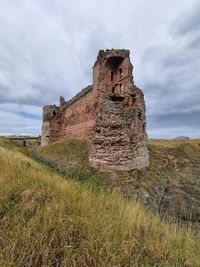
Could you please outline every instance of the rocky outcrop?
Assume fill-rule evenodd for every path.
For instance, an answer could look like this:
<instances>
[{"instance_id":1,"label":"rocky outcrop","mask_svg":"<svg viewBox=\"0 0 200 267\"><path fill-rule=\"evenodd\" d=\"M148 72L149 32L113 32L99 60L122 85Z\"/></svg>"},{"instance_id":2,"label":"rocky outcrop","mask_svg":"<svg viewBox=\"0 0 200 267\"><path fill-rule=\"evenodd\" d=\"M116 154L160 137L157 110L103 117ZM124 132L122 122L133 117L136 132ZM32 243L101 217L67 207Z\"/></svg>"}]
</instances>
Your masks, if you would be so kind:
<instances>
[{"instance_id":1,"label":"rocky outcrop","mask_svg":"<svg viewBox=\"0 0 200 267\"><path fill-rule=\"evenodd\" d=\"M153 141L154 145L149 145L150 151L151 163L148 169L144 170L125 172L121 172L115 173L114 179L112 179L113 187L117 186L121 188L121 192L127 197L134 200L139 199L150 207L152 211L159 214L164 217L170 219L170 218L183 221L200 222L200 175L199 177L200 169L200 140L192 141L194 140L183 141L179 143L175 140L166 142L162 145L159 145L159 141Z\"/></svg>"}]
</instances>

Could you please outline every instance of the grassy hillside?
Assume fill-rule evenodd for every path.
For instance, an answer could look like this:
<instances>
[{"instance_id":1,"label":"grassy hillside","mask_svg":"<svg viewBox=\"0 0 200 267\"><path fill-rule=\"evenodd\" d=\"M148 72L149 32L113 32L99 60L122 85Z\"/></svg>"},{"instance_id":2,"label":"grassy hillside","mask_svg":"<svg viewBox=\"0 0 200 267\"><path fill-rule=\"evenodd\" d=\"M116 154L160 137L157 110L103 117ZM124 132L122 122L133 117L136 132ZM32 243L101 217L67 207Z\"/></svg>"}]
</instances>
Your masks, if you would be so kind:
<instances>
[{"instance_id":1,"label":"grassy hillside","mask_svg":"<svg viewBox=\"0 0 200 267\"><path fill-rule=\"evenodd\" d=\"M47 167L33 160L8 143L0 140L0 251L0 266L39 266L123 266L182 266L200 266L200 257L199 250L200 244L199 237L194 235L189 229L178 229L178 225L161 222L159 218L148 211L139 203L127 200L114 193L110 194L104 193L100 190L96 191L88 185L70 180L65 180Z\"/></svg>"},{"instance_id":2,"label":"grassy hillside","mask_svg":"<svg viewBox=\"0 0 200 267\"><path fill-rule=\"evenodd\" d=\"M54 163L61 168L61 170L65 171L65 175L77 179L75 180L88 181L91 183L95 184L95 187L102 187L106 188L109 182L108 175L104 173L101 173L95 169L90 166L88 158L89 158L89 153L90 143L86 141L78 140L68 140L64 139L57 142L51 145L44 147L36 147L36 153L38 153L48 161L54 165Z\"/></svg>"},{"instance_id":3,"label":"grassy hillside","mask_svg":"<svg viewBox=\"0 0 200 267\"><path fill-rule=\"evenodd\" d=\"M200 140L175 141L161 140L152 140L149 142L150 160L150 165L148 169L141 171L134 171L119 174L115 182L115 185L119 185L122 189L123 193L127 195L131 198L138 196L154 210L159 212L162 215L168 218L171 216L182 220L183 221L200 222L200 144Z\"/></svg>"},{"instance_id":4,"label":"grassy hillside","mask_svg":"<svg viewBox=\"0 0 200 267\"><path fill-rule=\"evenodd\" d=\"M145 203L149 205L154 212L159 212L162 216L175 218L184 221L200 222L200 140L150 140L148 146L150 154L150 167L141 171L136 170L127 172L114 172L107 175L101 174L90 167L88 160L89 143L83 141L71 140L61 140L51 145L44 148L38 147L37 151L46 158L52 160L67 170L73 170L79 173L83 177L92 181L97 182L107 190L117 190L130 199L140 199Z\"/></svg>"}]
</instances>

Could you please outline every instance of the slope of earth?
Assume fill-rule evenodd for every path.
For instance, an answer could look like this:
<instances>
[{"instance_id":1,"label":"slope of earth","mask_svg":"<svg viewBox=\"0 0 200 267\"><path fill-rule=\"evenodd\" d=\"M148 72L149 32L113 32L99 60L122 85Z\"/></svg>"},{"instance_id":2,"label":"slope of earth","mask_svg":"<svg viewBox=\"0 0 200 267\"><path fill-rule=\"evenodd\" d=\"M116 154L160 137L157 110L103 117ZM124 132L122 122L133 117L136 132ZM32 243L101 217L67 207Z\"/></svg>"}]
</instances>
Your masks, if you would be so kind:
<instances>
[{"instance_id":1,"label":"slope of earth","mask_svg":"<svg viewBox=\"0 0 200 267\"><path fill-rule=\"evenodd\" d=\"M120 191L125 196L133 200L140 199L145 203L149 205L152 211L159 212L162 216L180 219L184 221L200 222L200 140L150 140L148 146L150 154L150 166L144 170L138 171L138 170L126 172L114 172L107 174L100 173L89 166L88 158L89 144L90 143L78 140L61 140L51 145L43 148L37 148L37 151L49 159L55 161L64 168L68 170L71 165L82 174L82 176L104 186L105 190L110 190L114 189Z\"/></svg>"},{"instance_id":2,"label":"slope of earth","mask_svg":"<svg viewBox=\"0 0 200 267\"><path fill-rule=\"evenodd\" d=\"M150 158L151 162L148 169L141 171L134 171L118 174L115 182L114 183L115 185L119 184L123 193L134 199L138 197L142 198L144 202L148 203L152 210L157 212L166 217L174 217L185 221L200 222L200 140L186 140L179 141L157 140L151 140L149 143Z\"/></svg>"},{"instance_id":3,"label":"slope of earth","mask_svg":"<svg viewBox=\"0 0 200 267\"><path fill-rule=\"evenodd\" d=\"M170 224L160 221L159 217L155 215L138 203L127 200L114 193L110 194L91 188L89 184L75 182L69 179L65 180L49 168L33 160L18 148L0 139L0 258L0 266L4 267L11 266L19 267L24 266L38 267L49 266L124 266L159 266L163 267L180 266L200 266L199 242L199 236L195 236L190 229L180 228L175 224Z\"/></svg>"}]
</instances>

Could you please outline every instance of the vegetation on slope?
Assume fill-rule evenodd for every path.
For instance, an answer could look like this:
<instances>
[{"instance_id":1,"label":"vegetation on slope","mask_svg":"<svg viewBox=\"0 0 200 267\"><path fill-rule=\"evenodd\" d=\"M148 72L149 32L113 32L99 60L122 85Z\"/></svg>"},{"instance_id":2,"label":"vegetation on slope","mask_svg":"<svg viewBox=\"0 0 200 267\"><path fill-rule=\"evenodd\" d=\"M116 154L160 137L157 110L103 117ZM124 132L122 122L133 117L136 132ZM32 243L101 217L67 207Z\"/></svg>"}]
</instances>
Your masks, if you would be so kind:
<instances>
[{"instance_id":1,"label":"vegetation on slope","mask_svg":"<svg viewBox=\"0 0 200 267\"><path fill-rule=\"evenodd\" d=\"M97 182L107 190L117 190L130 199L140 199L149 205L154 212L159 212L162 216L180 219L185 221L200 222L200 160L200 140L150 140L148 146L150 154L150 167L144 170L114 172L110 174L110 180L105 174L101 174L90 167L88 161L89 143L83 141L71 140L61 140L53 144L43 148L39 147L38 152L47 158L57 162L59 166L61 162L65 163L61 166L66 169L69 169L69 165L80 166L79 171L83 176L92 181Z\"/></svg>"},{"instance_id":2,"label":"vegetation on slope","mask_svg":"<svg viewBox=\"0 0 200 267\"><path fill-rule=\"evenodd\" d=\"M132 171L128 173L124 173L124 176L128 179L123 183L122 187L125 193L127 192L127 185L131 183L132 188L128 190L128 194L133 197L136 191L153 210L157 211L162 215L166 217L172 216L183 221L200 222L200 174L200 140L181 140L183 141L175 140L151 140L149 143L150 158L151 162L148 169L141 171ZM118 182L120 183L119 179L118 177Z\"/></svg>"},{"instance_id":3,"label":"vegetation on slope","mask_svg":"<svg viewBox=\"0 0 200 267\"><path fill-rule=\"evenodd\" d=\"M107 194L100 191L95 191L88 185L69 180L65 180L47 167L36 162L13 148L7 147L4 142L0 142L0 258L0 266L72 266L182 266L200 266L199 248L200 244L199 238L194 236L191 231L161 222L159 218L146 210L141 204L129 201L113 193Z\"/></svg>"},{"instance_id":4,"label":"vegetation on slope","mask_svg":"<svg viewBox=\"0 0 200 267\"><path fill-rule=\"evenodd\" d=\"M71 173L71 178L82 181L89 181L91 185L91 183L95 184L95 187L99 187L101 188L107 186L109 182L108 175L104 173L101 173L94 168L90 166L89 161L89 153L90 143L85 140L63 139L51 145L43 147L37 147L36 152L36 159L38 153L40 161L40 156L42 156L41 160L42 159L46 159L46 163L51 166L52 164L56 167L60 167L66 177L68 177Z\"/></svg>"}]
</instances>

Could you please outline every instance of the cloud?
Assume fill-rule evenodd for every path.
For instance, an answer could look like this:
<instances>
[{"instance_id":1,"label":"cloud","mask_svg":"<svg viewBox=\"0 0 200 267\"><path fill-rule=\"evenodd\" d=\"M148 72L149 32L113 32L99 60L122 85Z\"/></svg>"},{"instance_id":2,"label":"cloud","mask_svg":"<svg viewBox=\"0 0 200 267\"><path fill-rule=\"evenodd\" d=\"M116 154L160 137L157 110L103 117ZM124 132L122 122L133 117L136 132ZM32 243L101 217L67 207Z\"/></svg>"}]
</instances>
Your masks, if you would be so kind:
<instances>
[{"instance_id":1,"label":"cloud","mask_svg":"<svg viewBox=\"0 0 200 267\"><path fill-rule=\"evenodd\" d=\"M191 3L190 7L184 10L178 15L172 28L172 33L180 35L182 36L196 33L200 31L199 24L200 26L200 5L199 1L191 1Z\"/></svg>"},{"instance_id":2,"label":"cloud","mask_svg":"<svg viewBox=\"0 0 200 267\"><path fill-rule=\"evenodd\" d=\"M41 127L41 121L37 120L39 119L27 118L25 117L11 112L3 111L1 109L0 124L0 135L13 135L11 134L21 135L25 134L26 135L37 135L39 131L40 133Z\"/></svg>"},{"instance_id":3,"label":"cloud","mask_svg":"<svg viewBox=\"0 0 200 267\"><path fill-rule=\"evenodd\" d=\"M82 88L92 83L92 67L99 49L114 48L127 48L131 50L131 57L134 67L135 83L144 90L147 106L149 135L155 135L166 136L176 135L177 132L173 126L173 120L177 117L175 125L187 134L192 129L200 136L200 129L195 118L199 115L200 103L199 89L200 83L199 73L200 69L199 56L200 41L199 20L199 1L175 0L152 1L142 0L107 1L87 0L83 1L45 0L19 0L15 2L11 0L0 0L1 7L0 14L0 133L15 133L31 131L32 126L34 133L40 133L41 123L37 118L41 118L42 106L48 104L57 104L60 95L70 98ZM12 127L12 115L15 120L15 127ZM181 125L184 119L185 124Z\"/></svg>"},{"instance_id":4,"label":"cloud","mask_svg":"<svg viewBox=\"0 0 200 267\"><path fill-rule=\"evenodd\" d=\"M0 105L0 135L10 135L14 134L19 135L25 134L30 135L38 135L41 131L41 109L42 108L31 105L27 105L13 104L5 103Z\"/></svg>"},{"instance_id":5,"label":"cloud","mask_svg":"<svg viewBox=\"0 0 200 267\"><path fill-rule=\"evenodd\" d=\"M193 1L193 5L189 7L187 6L172 20L166 33L167 39L166 43L161 42L147 47L142 59L145 66L142 79L142 86L145 90L148 109L149 127L149 134L153 133L159 128L159 134L165 136L166 136L165 128L168 128L168 133L171 129L171 135L175 136L177 132L174 127L181 129L182 135L188 133L192 136L199 136L200 134L199 118L200 104L200 96L199 92L200 84L200 78L198 74L200 70L200 62L198 59L200 51L200 43L196 42L197 37L199 39L200 30L198 20L199 22L199 4L197 1ZM161 128L163 128L163 133L161 134ZM189 129L193 129L193 134Z\"/></svg>"}]
</instances>

